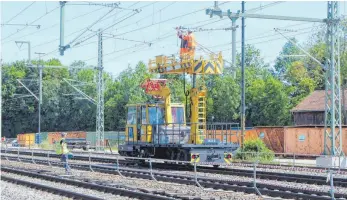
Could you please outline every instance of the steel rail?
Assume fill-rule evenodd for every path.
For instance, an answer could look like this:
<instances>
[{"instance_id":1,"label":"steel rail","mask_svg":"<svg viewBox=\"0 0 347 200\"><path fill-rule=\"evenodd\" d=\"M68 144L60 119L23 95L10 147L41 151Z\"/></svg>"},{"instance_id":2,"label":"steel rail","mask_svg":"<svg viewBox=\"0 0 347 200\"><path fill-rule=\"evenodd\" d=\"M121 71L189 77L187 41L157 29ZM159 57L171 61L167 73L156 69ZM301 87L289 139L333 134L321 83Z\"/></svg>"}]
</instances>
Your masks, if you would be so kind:
<instances>
[{"instance_id":1,"label":"steel rail","mask_svg":"<svg viewBox=\"0 0 347 200\"><path fill-rule=\"evenodd\" d=\"M291 182L312 184L323 185L327 185L325 176L310 175L287 173L277 172L273 172L257 171L257 178L260 178L270 180L275 180ZM253 177L253 171L245 169L225 168L214 168L201 166L197 166L198 172L219 174L240 176L249 177ZM152 163L153 168L161 169L180 170L193 170L193 166L182 165L167 163ZM117 159L110 158L92 157L92 162L116 163ZM334 178L334 185L343 187L347 187L347 179L339 178ZM149 166L145 163L138 163L133 160L119 160L119 163L123 165L136 164L145 167ZM82 160L90 162L89 157L85 156L75 156L73 160Z\"/></svg>"},{"instance_id":2,"label":"steel rail","mask_svg":"<svg viewBox=\"0 0 347 200\"><path fill-rule=\"evenodd\" d=\"M64 183L65 184L72 185L83 188L95 190L105 192L103 193L108 193L135 198L149 200L173 200L177 198L175 198L170 197L161 195L150 192L135 191L128 188L127 189L123 188L119 185L113 185L112 187L110 186L93 183L83 182L71 179L65 178L61 178L56 176L43 174L32 172L25 170L14 169L12 168L2 166L1 171L17 174L34 178L37 178L54 182ZM32 182L25 181L29 183L27 184L32 184ZM1 179L2 178L6 176L1 175ZM61 191L65 193L65 190ZM88 196L85 197L88 199ZM100 198L95 198L98 199L102 199ZM196 198L197 200L200 198ZM37 184L40 185L42 184ZM51 186L46 186L49 187Z\"/></svg>"},{"instance_id":3,"label":"steel rail","mask_svg":"<svg viewBox=\"0 0 347 200\"><path fill-rule=\"evenodd\" d=\"M268 168L279 169L283 167L287 167L292 169L290 170L297 169L295 170L303 169L303 171L310 170L324 170L328 169L323 167L305 166L299 166L301 165L296 166L290 165L280 164L282 165L274 164L258 164L257 168ZM119 156L119 154L110 154L96 153L94 152L91 154L95 156L91 158L94 160L100 162L110 163L114 163L116 159L117 158L110 158L115 156ZM75 154L79 154L74 156L75 161L76 160L88 160L89 158L88 153L78 152L72 152ZM44 152L51 152L53 151L45 150L33 150L36 151L33 155L42 156L47 156L47 153ZM241 166L246 165L253 166L253 163L249 162L233 162L233 165L239 165ZM333 170L342 172L343 173L347 173L347 169L343 169L343 168L340 169L336 168L332 168ZM30 154L32 150L28 151L24 150L19 152L21 153L20 154L24 155L28 155ZM7 153L13 153L17 154L17 150L7 150ZM100 155L105 155L110 157L95 157ZM176 164L174 163L178 161L173 160L171 164ZM57 157L54 152L52 155L54 155L51 157ZM1 152L5 152L2 148ZM136 161L137 158L132 159Z\"/></svg>"},{"instance_id":4,"label":"steel rail","mask_svg":"<svg viewBox=\"0 0 347 200\"><path fill-rule=\"evenodd\" d=\"M329 192L322 192L322 191L299 188L292 188L264 183L257 183L257 187L261 194L273 197L289 198L296 199L331 199ZM200 186L208 188L219 189L226 191L231 191L229 190L240 192L251 193L255 192L252 182L234 181L225 180L201 177L198 177ZM157 172L152 173L156 178L156 180L166 182L183 184L190 185L196 185L196 182L193 176L180 175L169 173ZM151 174L146 170L119 168L123 175L127 177L132 177L152 180ZM118 172L112 167L107 167L98 165L94 165L92 169L96 172L118 175ZM81 164L68 164L74 169L85 170L89 171L89 165ZM335 198L347 199L347 194L335 193ZM36 163L41 163L45 165L48 165L45 160L36 160ZM22 159L22 161L27 160L25 161L31 163L31 159ZM61 164L52 162L52 165L61 165ZM10 159L16 160L16 156Z\"/></svg>"},{"instance_id":5,"label":"steel rail","mask_svg":"<svg viewBox=\"0 0 347 200\"><path fill-rule=\"evenodd\" d=\"M75 199L94 200L102 200L102 198L100 198L93 196L79 193L71 191L58 188L40 184L28 181L18 179L1 174L1 180L13 183L19 185L27 186L28 187L33 188L51 193L55 194L59 194L60 196L64 196Z\"/></svg>"},{"instance_id":6,"label":"steel rail","mask_svg":"<svg viewBox=\"0 0 347 200\"><path fill-rule=\"evenodd\" d=\"M302 183L322 185L327 185L326 176L309 175L299 174L288 173L276 172L256 171L256 177L262 179L272 180L276 180L290 182ZM228 168L216 168L197 166L198 172L218 174L231 175L249 177L253 177L253 170L242 169ZM158 169L185 170L190 170L194 168L191 166L180 166L162 163L152 163L153 167ZM339 178L334 178L334 185L336 186L347 187L347 179Z\"/></svg>"}]
</instances>

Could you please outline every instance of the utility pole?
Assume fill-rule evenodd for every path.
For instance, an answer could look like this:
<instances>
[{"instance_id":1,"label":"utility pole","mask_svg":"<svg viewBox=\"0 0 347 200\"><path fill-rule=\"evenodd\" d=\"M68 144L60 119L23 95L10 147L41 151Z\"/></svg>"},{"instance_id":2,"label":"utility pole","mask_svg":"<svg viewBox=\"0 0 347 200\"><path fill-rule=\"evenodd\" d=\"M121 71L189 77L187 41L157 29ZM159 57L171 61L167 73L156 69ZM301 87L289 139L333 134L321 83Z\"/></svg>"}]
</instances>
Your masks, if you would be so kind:
<instances>
[{"instance_id":1,"label":"utility pole","mask_svg":"<svg viewBox=\"0 0 347 200\"><path fill-rule=\"evenodd\" d=\"M239 18L235 17L232 17L230 18L232 22L232 64L235 72L236 66L236 29L237 31L236 20ZM234 76L235 78L235 74L234 72Z\"/></svg>"},{"instance_id":2,"label":"utility pole","mask_svg":"<svg viewBox=\"0 0 347 200\"><path fill-rule=\"evenodd\" d=\"M343 81L342 94L342 104L343 120L343 124L346 125L347 125L347 114L346 99L345 92L347 88L347 78L345 77Z\"/></svg>"},{"instance_id":3,"label":"utility pole","mask_svg":"<svg viewBox=\"0 0 347 200\"><path fill-rule=\"evenodd\" d=\"M65 7L66 1L60 1L60 43L59 47L60 55L63 56L64 54L64 52L66 48L66 46L64 46L64 29L65 23L64 25L65 17Z\"/></svg>"},{"instance_id":4,"label":"utility pole","mask_svg":"<svg viewBox=\"0 0 347 200\"><path fill-rule=\"evenodd\" d=\"M39 55L39 61L37 65L37 66L39 70L39 99L38 103L39 101L38 110L38 133L40 136L41 130L41 113L42 97L42 74L43 66L41 62L41 55L46 54L44 53L36 52L34 53Z\"/></svg>"},{"instance_id":5,"label":"utility pole","mask_svg":"<svg viewBox=\"0 0 347 200\"><path fill-rule=\"evenodd\" d=\"M207 8L206 13L208 16L209 14L212 19L213 15L217 15L221 18L224 16L228 16L230 19L232 23L231 29L232 31L232 67L234 68L234 72L236 68L236 31L238 27L237 25L236 27L236 20L240 17L236 16L232 16L230 15L231 13L229 9L226 14L222 14L222 12L220 8L218 6L218 1L215 1L214 4L214 9L212 10L208 9ZM239 10L238 13L240 12ZM235 72L234 75L235 77Z\"/></svg>"},{"instance_id":6,"label":"utility pole","mask_svg":"<svg viewBox=\"0 0 347 200\"><path fill-rule=\"evenodd\" d=\"M243 150L244 141L245 129L245 43L245 19L246 18L242 17L242 36L241 41L242 39L241 50L241 74L242 78L241 83L241 93L242 91L241 98L241 149ZM246 2L242 1L242 15L245 11L245 3Z\"/></svg>"},{"instance_id":7,"label":"utility pole","mask_svg":"<svg viewBox=\"0 0 347 200\"><path fill-rule=\"evenodd\" d=\"M102 36L102 32L99 28L98 37L98 64L97 68L98 72L97 85L97 106L96 127L96 145L98 150L104 150L104 90L103 69L103 45Z\"/></svg>"}]
</instances>

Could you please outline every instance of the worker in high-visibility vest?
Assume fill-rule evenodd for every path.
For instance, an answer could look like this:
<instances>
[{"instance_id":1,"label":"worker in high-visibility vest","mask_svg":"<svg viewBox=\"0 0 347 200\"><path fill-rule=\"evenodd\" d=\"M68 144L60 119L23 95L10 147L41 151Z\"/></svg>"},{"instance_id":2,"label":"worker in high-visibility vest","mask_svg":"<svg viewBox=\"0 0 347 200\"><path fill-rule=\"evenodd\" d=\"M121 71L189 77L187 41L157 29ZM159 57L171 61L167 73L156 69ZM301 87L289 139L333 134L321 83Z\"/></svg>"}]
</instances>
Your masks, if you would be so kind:
<instances>
[{"instance_id":1,"label":"worker in high-visibility vest","mask_svg":"<svg viewBox=\"0 0 347 200\"><path fill-rule=\"evenodd\" d=\"M67 147L67 144L65 140L67 133L63 132L62 131L61 136L62 138L58 144L57 143L56 149L56 153L59 155L61 155L61 161L64 162L64 165L65 171L68 174L72 173L71 172L71 168L69 166L68 161L69 151Z\"/></svg>"},{"instance_id":2,"label":"worker in high-visibility vest","mask_svg":"<svg viewBox=\"0 0 347 200\"><path fill-rule=\"evenodd\" d=\"M186 35L180 34L179 37L185 41L187 42L187 53L189 57L189 58L194 59L195 54L195 50L196 46L195 36L191 30L189 28L188 30L188 34Z\"/></svg>"},{"instance_id":3,"label":"worker in high-visibility vest","mask_svg":"<svg viewBox=\"0 0 347 200\"><path fill-rule=\"evenodd\" d=\"M177 36L181 39L180 52L180 58L182 59L187 55L188 51L188 41L183 38L185 37L180 29L179 31L179 28L176 28L176 29L178 32L177 31Z\"/></svg>"}]
</instances>

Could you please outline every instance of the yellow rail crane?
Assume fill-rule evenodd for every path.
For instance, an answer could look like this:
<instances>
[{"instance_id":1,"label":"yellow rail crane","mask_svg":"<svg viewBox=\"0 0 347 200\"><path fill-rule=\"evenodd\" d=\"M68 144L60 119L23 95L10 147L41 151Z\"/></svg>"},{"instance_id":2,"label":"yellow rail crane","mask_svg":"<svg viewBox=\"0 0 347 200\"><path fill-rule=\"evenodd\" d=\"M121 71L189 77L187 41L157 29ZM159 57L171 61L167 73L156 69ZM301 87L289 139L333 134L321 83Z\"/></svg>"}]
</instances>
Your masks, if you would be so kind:
<instances>
[{"instance_id":1,"label":"yellow rail crane","mask_svg":"<svg viewBox=\"0 0 347 200\"><path fill-rule=\"evenodd\" d=\"M180 161L202 162L216 166L222 163L230 163L234 152L240 146L231 142L233 137L238 137L232 130L234 123L218 123L208 124L206 121L206 107L207 89L204 84L197 86L197 75L220 75L223 71L223 62L222 53L218 54L211 54L207 60L202 57L195 59L190 55L184 55L178 60L173 56L167 56L161 55L149 61L148 68L149 72L163 74L188 74L192 75L192 87L190 91L190 102L191 110L189 123L186 122L183 103L171 103L171 92L168 86L166 79L147 79L141 86L147 94L151 95L158 100L156 103L149 103L131 104L127 105L128 109L128 119L126 129L126 141L124 145L120 145L119 149L119 153L124 156L148 157L161 158Z\"/></svg>"},{"instance_id":2,"label":"yellow rail crane","mask_svg":"<svg viewBox=\"0 0 347 200\"><path fill-rule=\"evenodd\" d=\"M223 59L221 53L217 55L211 54L210 59L205 61L201 56L199 60L192 59L187 55L182 58L181 61L177 61L174 56L167 57L162 55L157 56L155 60L150 60L148 66L150 73L169 74L189 74L193 76L192 83L193 81L192 87L190 91L190 95L191 115L190 114L191 131L189 143L194 144L203 144L203 136L205 132L206 128L206 106L207 90L204 84L200 86L202 87L197 87L196 78L197 75L202 75L202 76L211 74L218 75L222 73L223 69Z\"/></svg>"}]
</instances>

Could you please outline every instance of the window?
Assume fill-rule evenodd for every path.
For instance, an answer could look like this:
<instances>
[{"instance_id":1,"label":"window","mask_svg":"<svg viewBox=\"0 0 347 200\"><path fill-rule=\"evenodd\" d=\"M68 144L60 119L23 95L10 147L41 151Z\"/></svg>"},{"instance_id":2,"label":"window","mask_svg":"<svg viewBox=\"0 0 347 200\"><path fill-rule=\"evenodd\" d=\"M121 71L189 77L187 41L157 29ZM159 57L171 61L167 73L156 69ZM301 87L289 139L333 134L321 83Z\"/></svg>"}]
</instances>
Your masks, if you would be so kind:
<instances>
[{"instance_id":1,"label":"window","mask_svg":"<svg viewBox=\"0 0 347 200\"><path fill-rule=\"evenodd\" d=\"M142 118L142 122L140 123L144 124L147 124L146 115L146 106L142 106L141 108Z\"/></svg>"},{"instance_id":2,"label":"window","mask_svg":"<svg viewBox=\"0 0 347 200\"><path fill-rule=\"evenodd\" d=\"M174 123L179 124L183 124L184 122L184 108L182 107L172 107L171 109L172 115L173 124Z\"/></svg>"},{"instance_id":3,"label":"window","mask_svg":"<svg viewBox=\"0 0 347 200\"><path fill-rule=\"evenodd\" d=\"M128 124L132 124L130 125L136 124L136 107L128 107L127 123Z\"/></svg>"},{"instance_id":4,"label":"window","mask_svg":"<svg viewBox=\"0 0 347 200\"><path fill-rule=\"evenodd\" d=\"M164 109L160 107L150 107L148 108L149 122L151 124L164 124Z\"/></svg>"}]
</instances>

